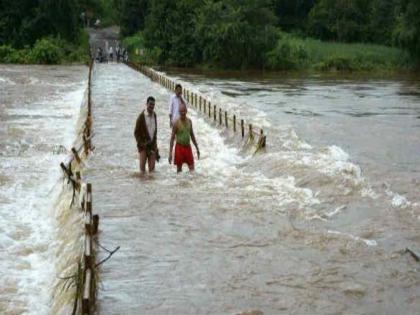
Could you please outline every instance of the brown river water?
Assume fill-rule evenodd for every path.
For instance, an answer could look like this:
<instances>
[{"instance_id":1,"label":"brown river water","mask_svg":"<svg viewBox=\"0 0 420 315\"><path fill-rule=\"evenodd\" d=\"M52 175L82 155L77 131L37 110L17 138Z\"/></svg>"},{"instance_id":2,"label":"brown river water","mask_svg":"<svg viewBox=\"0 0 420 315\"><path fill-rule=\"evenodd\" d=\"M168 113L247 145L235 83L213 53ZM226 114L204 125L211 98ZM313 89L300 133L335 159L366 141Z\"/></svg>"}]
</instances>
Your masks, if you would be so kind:
<instances>
[{"instance_id":1,"label":"brown river water","mask_svg":"<svg viewBox=\"0 0 420 315\"><path fill-rule=\"evenodd\" d=\"M381 80L284 77L213 76L172 71L167 73L189 89L200 92L214 103L264 128L267 135L266 151L254 155L252 149L244 149L239 136L220 128L190 107L189 111L202 155L195 172L178 174L167 162L169 142L168 103L170 94L167 90L124 65L115 63L95 65L92 88L93 104L94 153L86 162L85 179L93 184L93 210L101 216L99 242L108 249L122 246L100 269L100 285L98 295L99 314L242 314L253 311L265 314L418 314L420 309L420 264L403 251L407 247L420 252L420 136L420 83L415 80L397 79ZM54 278L77 250L73 243L81 237L53 215L63 195L56 192L45 197L58 181L60 154L50 154L54 145L61 144L68 148L76 138L77 120L85 89L87 69L83 67L32 68L0 66L2 154L0 162L2 251L11 254L1 256L0 309L7 314L55 314L59 308L51 300ZM158 142L162 158L154 174L140 177L133 131L136 118L149 95L155 96L158 119ZM33 168L31 145L49 144L42 156L57 168ZM31 116L43 126L29 125L20 111L36 109L40 103L48 109L48 117ZM20 89L10 83L25 79L21 71L27 71L32 77L41 78L53 87L43 90L24 81ZM67 232L69 247L48 242L57 234L57 226ZM57 75L63 78L64 89L58 86ZM14 194L29 196L31 200L14 198ZM28 241L32 238L40 242L40 248ZM44 271L53 266L57 271L53 274ZM98 260L108 255L100 249ZM48 185L44 185L44 176L49 176ZM55 125L66 128L62 134ZM78 224L78 217L68 217Z\"/></svg>"}]
</instances>

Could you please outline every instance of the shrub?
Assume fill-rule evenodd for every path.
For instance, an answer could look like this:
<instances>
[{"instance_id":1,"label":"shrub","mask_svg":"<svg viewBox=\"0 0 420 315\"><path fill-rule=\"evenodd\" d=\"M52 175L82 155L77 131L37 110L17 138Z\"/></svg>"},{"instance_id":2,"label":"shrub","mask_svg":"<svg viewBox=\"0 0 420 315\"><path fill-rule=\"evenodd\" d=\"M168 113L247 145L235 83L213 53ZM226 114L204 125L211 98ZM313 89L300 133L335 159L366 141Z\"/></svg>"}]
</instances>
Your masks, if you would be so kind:
<instances>
[{"instance_id":1,"label":"shrub","mask_svg":"<svg viewBox=\"0 0 420 315\"><path fill-rule=\"evenodd\" d=\"M59 64L62 58L62 53L61 49L57 44L57 40L49 38L42 38L44 39L37 40L31 53L31 57L30 59L32 63L41 64Z\"/></svg>"},{"instance_id":2,"label":"shrub","mask_svg":"<svg viewBox=\"0 0 420 315\"><path fill-rule=\"evenodd\" d=\"M122 42L123 45L130 53L134 53L136 49L144 49L145 45L144 44L144 37L142 33L140 32L132 36L124 38Z\"/></svg>"},{"instance_id":3,"label":"shrub","mask_svg":"<svg viewBox=\"0 0 420 315\"><path fill-rule=\"evenodd\" d=\"M290 34L281 33L278 41L274 49L267 53L267 64L268 68L278 70L292 70L302 68L307 62L309 55L304 43L301 39L292 37Z\"/></svg>"},{"instance_id":4,"label":"shrub","mask_svg":"<svg viewBox=\"0 0 420 315\"><path fill-rule=\"evenodd\" d=\"M19 50L15 49L9 45L2 45L4 46L0 46L0 63L8 63L19 64L17 63L25 64L30 63L30 53L31 53L30 49L25 49Z\"/></svg>"}]
</instances>

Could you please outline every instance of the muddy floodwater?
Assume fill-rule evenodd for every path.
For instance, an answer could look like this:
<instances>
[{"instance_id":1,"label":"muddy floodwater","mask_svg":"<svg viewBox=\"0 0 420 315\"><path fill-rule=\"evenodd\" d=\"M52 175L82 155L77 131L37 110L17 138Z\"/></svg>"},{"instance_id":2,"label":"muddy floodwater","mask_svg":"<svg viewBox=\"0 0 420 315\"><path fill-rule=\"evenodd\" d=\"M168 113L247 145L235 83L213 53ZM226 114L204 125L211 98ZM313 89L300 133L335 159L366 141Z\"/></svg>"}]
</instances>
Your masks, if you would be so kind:
<instances>
[{"instance_id":1,"label":"muddy floodwater","mask_svg":"<svg viewBox=\"0 0 420 315\"><path fill-rule=\"evenodd\" d=\"M102 213L102 241L107 248L122 247L102 268L103 286L99 294L100 311L104 314L233 314L254 310L269 314L414 314L419 311L420 281L417 262L402 252L406 247L419 248L419 239L419 110L418 81L366 81L280 78L263 80L214 78L176 73L168 73L189 89L206 94L213 104L223 104L223 108L266 128L268 146L265 153L254 155L252 150L243 150L236 135L219 128L190 107L189 112L202 153L194 174L175 175L175 169L167 163L169 141L168 102L170 94L162 87L123 65L109 64L96 66L93 91L96 155L90 160L89 173L94 188L95 204ZM159 130L158 139L162 159L155 174L140 179L133 133L135 120L149 94L156 98Z\"/></svg>"},{"instance_id":2,"label":"muddy floodwater","mask_svg":"<svg viewBox=\"0 0 420 315\"><path fill-rule=\"evenodd\" d=\"M255 154L253 149L244 147L239 135L220 127L190 106L188 111L202 153L194 173L179 173L167 162L170 133L168 113L169 91L121 63L95 64L92 81L93 140L94 150L84 166L84 180L93 183L93 211L100 215L99 244L108 249L121 248L99 268L98 314L242 314L253 311L258 314L420 314L420 264L404 252L407 247L420 253L420 81L414 78L377 79L305 77L274 75L263 77L206 75L171 70L165 73L187 88L206 96L209 101L264 129L267 139L266 151ZM82 222L64 225L55 205L60 201L61 175L58 165L66 155L59 145L68 149L73 142L86 87L87 67L22 67L0 66L0 147L0 231L2 255L0 259L0 314L55 314L59 308L52 303L52 287L65 262L79 252L72 246L54 242L58 229L73 241L81 236L72 230ZM133 130L136 119L148 96L155 96L158 119L158 142L161 158L154 174L140 177ZM100 248L97 260L107 258L107 252Z\"/></svg>"},{"instance_id":3,"label":"muddy floodwater","mask_svg":"<svg viewBox=\"0 0 420 315\"><path fill-rule=\"evenodd\" d=\"M0 263L0 314L56 314L67 301L60 301L60 306L52 311L52 298L58 278L65 269L75 263L74 259L80 254L80 246L72 246L78 237L77 230L72 225L75 213L60 204L62 200L68 207L70 203L62 193L63 181L59 163L64 160L76 136L76 128L85 94L87 81L87 67L83 66L64 67L60 66L16 66L0 65Z\"/></svg>"}]
</instances>

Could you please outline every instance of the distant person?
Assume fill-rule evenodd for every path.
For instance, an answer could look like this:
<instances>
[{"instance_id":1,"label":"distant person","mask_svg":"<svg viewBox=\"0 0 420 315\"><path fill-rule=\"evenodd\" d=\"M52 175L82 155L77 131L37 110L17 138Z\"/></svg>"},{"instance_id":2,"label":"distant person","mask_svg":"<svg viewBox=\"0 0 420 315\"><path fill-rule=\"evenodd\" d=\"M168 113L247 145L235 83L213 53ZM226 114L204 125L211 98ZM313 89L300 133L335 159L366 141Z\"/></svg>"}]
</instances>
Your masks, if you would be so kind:
<instances>
[{"instance_id":1,"label":"distant person","mask_svg":"<svg viewBox=\"0 0 420 315\"><path fill-rule=\"evenodd\" d=\"M103 52L101 47L99 47L97 51L97 61L101 63L103 62Z\"/></svg>"},{"instance_id":2,"label":"distant person","mask_svg":"<svg viewBox=\"0 0 420 315\"><path fill-rule=\"evenodd\" d=\"M172 163L173 149L175 138L176 140L174 163L177 167L177 173L182 172L182 167L185 162L187 164L190 171L194 171L194 160L190 142L191 139L197 151L198 160L200 157L200 153L196 139L193 130L192 122L187 116L187 108L186 104L182 101L180 105L179 110L180 117L174 122L170 142L169 158L168 159L170 165Z\"/></svg>"},{"instance_id":3,"label":"distant person","mask_svg":"<svg viewBox=\"0 0 420 315\"><path fill-rule=\"evenodd\" d=\"M116 50L116 54L117 62L120 62L121 56L121 49L117 44Z\"/></svg>"},{"instance_id":4,"label":"distant person","mask_svg":"<svg viewBox=\"0 0 420 315\"><path fill-rule=\"evenodd\" d=\"M155 164L156 160L159 161L159 156L157 144L157 119L156 114L154 111L155 103L155 99L151 96L147 98L146 110L143 110L138 117L136 122L134 134L137 143L137 147L139 155L139 163L141 175L145 173L146 161L148 162L148 171L153 172L155 168Z\"/></svg>"},{"instance_id":5,"label":"distant person","mask_svg":"<svg viewBox=\"0 0 420 315\"><path fill-rule=\"evenodd\" d=\"M113 60L113 48L111 45L109 48L109 58L112 63Z\"/></svg>"},{"instance_id":6,"label":"distant person","mask_svg":"<svg viewBox=\"0 0 420 315\"><path fill-rule=\"evenodd\" d=\"M175 123L180 116L179 110L181 102L185 103L186 104L182 97L182 87L180 84L176 84L175 91L175 93L170 97L169 106L169 111L170 127L172 128L174 123Z\"/></svg>"}]
</instances>

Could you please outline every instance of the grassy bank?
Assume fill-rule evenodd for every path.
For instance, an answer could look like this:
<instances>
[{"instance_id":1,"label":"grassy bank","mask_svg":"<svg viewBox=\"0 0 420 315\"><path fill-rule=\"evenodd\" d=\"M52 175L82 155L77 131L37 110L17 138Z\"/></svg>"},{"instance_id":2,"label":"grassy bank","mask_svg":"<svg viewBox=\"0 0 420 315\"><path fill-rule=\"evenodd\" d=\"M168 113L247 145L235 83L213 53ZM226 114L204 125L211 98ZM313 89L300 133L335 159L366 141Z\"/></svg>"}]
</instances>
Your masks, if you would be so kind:
<instances>
[{"instance_id":1,"label":"grassy bank","mask_svg":"<svg viewBox=\"0 0 420 315\"><path fill-rule=\"evenodd\" d=\"M59 38L48 37L37 40L33 47L27 47L23 49L15 49L9 45L4 45L0 46L0 63L25 64L60 64L83 63L89 63L89 58L88 54L89 46L88 34L83 30L80 34L79 39L77 43L70 43Z\"/></svg>"},{"instance_id":2,"label":"grassy bank","mask_svg":"<svg viewBox=\"0 0 420 315\"><path fill-rule=\"evenodd\" d=\"M371 44L326 42L309 38L299 38L282 32L274 50L267 53L266 68L274 70L300 70L304 69L322 71L396 71L404 69L409 69L414 67L414 63L407 52L397 48Z\"/></svg>"}]
</instances>

